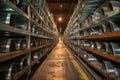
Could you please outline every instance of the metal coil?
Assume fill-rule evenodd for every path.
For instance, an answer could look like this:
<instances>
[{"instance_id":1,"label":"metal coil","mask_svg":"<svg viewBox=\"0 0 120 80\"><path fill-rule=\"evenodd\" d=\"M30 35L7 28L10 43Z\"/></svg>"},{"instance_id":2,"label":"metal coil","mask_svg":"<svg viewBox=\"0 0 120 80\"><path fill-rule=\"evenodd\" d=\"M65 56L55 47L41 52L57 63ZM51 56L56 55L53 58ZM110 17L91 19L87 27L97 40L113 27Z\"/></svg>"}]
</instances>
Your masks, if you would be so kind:
<instances>
[{"instance_id":1,"label":"metal coil","mask_svg":"<svg viewBox=\"0 0 120 80\"><path fill-rule=\"evenodd\" d=\"M39 46L40 44L40 39L36 39L36 46Z\"/></svg>"},{"instance_id":2,"label":"metal coil","mask_svg":"<svg viewBox=\"0 0 120 80\"><path fill-rule=\"evenodd\" d=\"M103 18L108 16L109 11L108 8L109 7L102 7L101 12L100 10L101 15Z\"/></svg>"},{"instance_id":3,"label":"metal coil","mask_svg":"<svg viewBox=\"0 0 120 80\"><path fill-rule=\"evenodd\" d=\"M83 31L83 36L85 36L89 35L88 31L86 30Z\"/></svg>"},{"instance_id":4,"label":"metal coil","mask_svg":"<svg viewBox=\"0 0 120 80\"><path fill-rule=\"evenodd\" d=\"M79 37L83 37L84 33L83 31L80 31Z\"/></svg>"},{"instance_id":5,"label":"metal coil","mask_svg":"<svg viewBox=\"0 0 120 80\"><path fill-rule=\"evenodd\" d=\"M89 32L90 35L94 35L99 34L99 28L91 28Z\"/></svg>"},{"instance_id":6,"label":"metal coil","mask_svg":"<svg viewBox=\"0 0 120 80\"><path fill-rule=\"evenodd\" d=\"M18 16L17 15L15 19L16 21L16 27L22 29L27 30L28 27L27 26L28 23L26 19Z\"/></svg>"},{"instance_id":7,"label":"metal coil","mask_svg":"<svg viewBox=\"0 0 120 80\"><path fill-rule=\"evenodd\" d=\"M36 32L36 34L40 34L41 36L41 32L42 32L40 28L37 27Z\"/></svg>"},{"instance_id":8,"label":"metal coil","mask_svg":"<svg viewBox=\"0 0 120 80\"><path fill-rule=\"evenodd\" d=\"M92 19L92 25L95 21L95 15L91 15Z\"/></svg>"},{"instance_id":9,"label":"metal coil","mask_svg":"<svg viewBox=\"0 0 120 80\"><path fill-rule=\"evenodd\" d=\"M102 25L101 27L100 25L99 32L100 34L107 33L105 32L110 32L110 29L105 26L107 25Z\"/></svg>"},{"instance_id":10,"label":"metal coil","mask_svg":"<svg viewBox=\"0 0 120 80\"><path fill-rule=\"evenodd\" d=\"M0 22L3 23L7 24L11 26L15 26L15 16L11 13L0 13Z\"/></svg>"},{"instance_id":11,"label":"metal coil","mask_svg":"<svg viewBox=\"0 0 120 80\"><path fill-rule=\"evenodd\" d=\"M108 5L109 11L113 11L117 9L119 10L120 8L120 2L118 1L110 1Z\"/></svg>"},{"instance_id":12,"label":"metal coil","mask_svg":"<svg viewBox=\"0 0 120 80\"><path fill-rule=\"evenodd\" d=\"M115 71L116 78L120 78L120 68L116 68Z\"/></svg>"},{"instance_id":13,"label":"metal coil","mask_svg":"<svg viewBox=\"0 0 120 80\"><path fill-rule=\"evenodd\" d=\"M25 12L25 13L29 13L27 11L27 2L23 1L25 0L20 0L19 4L16 6Z\"/></svg>"},{"instance_id":14,"label":"metal coil","mask_svg":"<svg viewBox=\"0 0 120 80\"><path fill-rule=\"evenodd\" d=\"M95 46L94 47L94 42L90 42L90 46L93 50Z\"/></svg>"},{"instance_id":15,"label":"metal coil","mask_svg":"<svg viewBox=\"0 0 120 80\"><path fill-rule=\"evenodd\" d=\"M120 31L120 27L119 20L118 21L114 21L113 23L113 21L109 21L107 25L107 27L109 27L111 32L118 31Z\"/></svg>"},{"instance_id":16,"label":"metal coil","mask_svg":"<svg viewBox=\"0 0 120 80\"><path fill-rule=\"evenodd\" d=\"M94 42L94 49L99 50L100 50L101 46L102 45L98 42Z\"/></svg>"},{"instance_id":17,"label":"metal coil","mask_svg":"<svg viewBox=\"0 0 120 80\"><path fill-rule=\"evenodd\" d=\"M36 51L32 53L31 58L32 61L39 58L39 56L40 52L38 51Z\"/></svg>"},{"instance_id":18,"label":"metal coil","mask_svg":"<svg viewBox=\"0 0 120 80\"><path fill-rule=\"evenodd\" d=\"M40 34L40 30L37 26L36 30L36 34Z\"/></svg>"},{"instance_id":19,"label":"metal coil","mask_svg":"<svg viewBox=\"0 0 120 80\"><path fill-rule=\"evenodd\" d=\"M92 23L92 17L91 15L88 19L88 22L90 26Z\"/></svg>"},{"instance_id":20,"label":"metal coil","mask_svg":"<svg viewBox=\"0 0 120 80\"><path fill-rule=\"evenodd\" d=\"M35 47L36 45L36 41L33 37L31 40L31 45L30 43L31 47Z\"/></svg>"},{"instance_id":21,"label":"metal coil","mask_svg":"<svg viewBox=\"0 0 120 80\"><path fill-rule=\"evenodd\" d=\"M96 24L100 19L101 21L101 14L98 12L94 12L95 17L94 15L95 21Z\"/></svg>"},{"instance_id":22,"label":"metal coil","mask_svg":"<svg viewBox=\"0 0 120 80\"><path fill-rule=\"evenodd\" d=\"M100 50L104 52L108 52L108 48L109 44L105 42L103 42L101 46Z\"/></svg>"},{"instance_id":23,"label":"metal coil","mask_svg":"<svg viewBox=\"0 0 120 80\"><path fill-rule=\"evenodd\" d=\"M20 63L20 68L21 70L28 65L27 62L27 57L26 57L22 58L22 59Z\"/></svg>"},{"instance_id":24,"label":"metal coil","mask_svg":"<svg viewBox=\"0 0 120 80\"><path fill-rule=\"evenodd\" d=\"M0 39L0 52L4 52L7 53L13 51L17 50L16 49L15 43L13 39Z\"/></svg>"},{"instance_id":25,"label":"metal coil","mask_svg":"<svg viewBox=\"0 0 120 80\"><path fill-rule=\"evenodd\" d=\"M16 50L22 50L26 48L27 47L26 42L26 40L22 39L18 39L14 40L15 42Z\"/></svg>"},{"instance_id":26,"label":"metal coil","mask_svg":"<svg viewBox=\"0 0 120 80\"><path fill-rule=\"evenodd\" d=\"M88 47L90 47L90 42L88 41L82 41L81 44L81 46Z\"/></svg>"},{"instance_id":27,"label":"metal coil","mask_svg":"<svg viewBox=\"0 0 120 80\"><path fill-rule=\"evenodd\" d=\"M31 31L32 33L36 33L36 26L34 25L31 26Z\"/></svg>"},{"instance_id":28,"label":"metal coil","mask_svg":"<svg viewBox=\"0 0 120 80\"><path fill-rule=\"evenodd\" d=\"M89 19L85 20L84 26L87 27L89 27L89 20L87 20Z\"/></svg>"},{"instance_id":29,"label":"metal coil","mask_svg":"<svg viewBox=\"0 0 120 80\"><path fill-rule=\"evenodd\" d=\"M87 60L92 61L97 61L97 58L93 55L89 53L86 55Z\"/></svg>"},{"instance_id":30,"label":"metal coil","mask_svg":"<svg viewBox=\"0 0 120 80\"><path fill-rule=\"evenodd\" d=\"M17 72L18 72L23 69L25 68L23 67L25 67L29 64L27 63L28 57L26 56L21 58L20 56L16 61L17 68Z\"/></svg>"},{"instance_id":31,"label":"metal coil","mask_svg":"<svg viewBox=\"0 0 120 80\"><path fill-rule=\"evenodd\" d=\"M120 56L120 44L118 43L109 43L108 52L106 52L115 56Z\"/></svg>"},{"instance_id":32,"label":"metal coil","mask_svg":"<svg viewBox=\"0 0 120 80\"><path fill-rule=\"evenodd\" d=\"M42 45L43 44L43 40L42 39L39 41L39 45Z\"/></svg>"},{"instance_id":33,"label":"metal coil","mask_svg":"<svg viewBox=\"0 0 120 80\"><path fill-rule=\"evenodd\" d=\"M6 72L5 80L14 80L14 76L17 72L16 65L14 63L9 66L7 71Z\"/></svg>"},{"instance_id":34,"label":"metal coil","mask_svg":"<svg viewBox=\"0 0 120 80\"><path fill-rule=\"evenodd\" d=\"M115 75L116 71L115 67L113 65L110 61L103 61L103 65L102 69L103 69L109 74Z\"/></svg>"},{"instance_id":35,"label":"metal coil","mask_svg":"<svg viewBox=\"0 0 120 80\"><path fill-rule=\"evenodd\" d=\"M87 51L81 49L81 51L80 49L81 54L79 54L81 57L82 55L82 57L87 59L88 55L87 57L88 53Z\"/></svg>"}]
</instances>

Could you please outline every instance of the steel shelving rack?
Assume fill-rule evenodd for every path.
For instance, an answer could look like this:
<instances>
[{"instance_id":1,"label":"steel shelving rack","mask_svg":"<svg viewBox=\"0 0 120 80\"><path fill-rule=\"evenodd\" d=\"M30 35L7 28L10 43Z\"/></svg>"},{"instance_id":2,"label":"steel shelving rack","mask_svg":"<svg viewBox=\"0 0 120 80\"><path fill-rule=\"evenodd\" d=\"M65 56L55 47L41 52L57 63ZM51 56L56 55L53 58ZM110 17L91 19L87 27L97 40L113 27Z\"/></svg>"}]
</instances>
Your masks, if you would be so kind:
<instances>
[{"instance_id":1,"label":"steel shelving rack","mask_svg":"<svg viewBox=\"0 0 120 80\"><path fill-rule=\"evenodd\" d=\"M93 77L95 77L92 79L99 80L119 80L120 78L120 46L119 42L120 38L120 1L118 0L79 0L78 3L78 4L71 18L70 19L66 29L64 33L64 43L74 52L76 57L81 61L82 60L85 66L84 67L88 66L92 69L92 73L89 68L84 69L87 70L89 74ZM93 73L96 73L100 78L94 76Z\"/></svg>"},{"instance_id":2,"label":"steel shelving rack","mask_svg":"<svg viewBox=\"0 0 120 80\"><path fill-rule=\"evenodd\" d=\"M23 79L25 80L29 79L29 75L31 75L32 67L33 66L37 65L36 64L41 62L41 58L42 58L48 55L52 48L57 44L58 40L58 32L56 28L56 25L53 19L53 17L48 8L48 6L45 0L0 0L0 43L0 75L3 77L0 77L0 80L19 80Z\"/></svg>"}]
</instances>

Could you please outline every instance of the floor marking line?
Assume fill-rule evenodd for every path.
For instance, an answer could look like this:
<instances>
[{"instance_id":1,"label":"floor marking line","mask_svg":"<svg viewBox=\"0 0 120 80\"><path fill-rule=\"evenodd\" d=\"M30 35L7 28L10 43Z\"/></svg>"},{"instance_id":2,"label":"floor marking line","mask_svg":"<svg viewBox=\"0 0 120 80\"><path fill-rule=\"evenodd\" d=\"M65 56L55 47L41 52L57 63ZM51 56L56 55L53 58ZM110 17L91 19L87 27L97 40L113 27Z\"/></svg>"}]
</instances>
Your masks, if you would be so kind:
<instances>
[{"instance_id":1,"label":"floor marking line","mask_svg":"<svg viewBox=\"0 0 120 80\"><path fill-rule=\"evenodd\" d=\"M84 72L76 61L77 60L73 59L71 61L73 65L80 75L80 78L82 78L82 80L89 80L88 76L84 73L86 72ZM70 58L74 58L73 57L67 48L66 49L67 53L68 52Z\"/></svg>"}]
</instances>

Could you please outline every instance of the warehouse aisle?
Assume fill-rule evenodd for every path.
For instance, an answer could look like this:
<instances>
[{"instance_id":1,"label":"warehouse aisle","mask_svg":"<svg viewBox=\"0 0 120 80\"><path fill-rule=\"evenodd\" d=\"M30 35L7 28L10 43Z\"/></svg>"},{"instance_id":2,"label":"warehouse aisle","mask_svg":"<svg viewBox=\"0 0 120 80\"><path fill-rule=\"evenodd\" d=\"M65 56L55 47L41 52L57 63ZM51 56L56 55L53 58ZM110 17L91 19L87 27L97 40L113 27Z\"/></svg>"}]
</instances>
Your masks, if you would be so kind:
<instances>
[{"instance_id":1,"label":"warehouse aisle","mask_svg":"<svg viewBox=\"0 0 120 80\"><path fill-rule=\"evenodd\" d=\"M75 59L68 50L66 46L61 42L59 42L56 46L51 52L43 63L38 69L35 73L32 78L32 80L89 80L85 73L83 71L78 65L78 64Z\"/></svg>"}]
</instances>

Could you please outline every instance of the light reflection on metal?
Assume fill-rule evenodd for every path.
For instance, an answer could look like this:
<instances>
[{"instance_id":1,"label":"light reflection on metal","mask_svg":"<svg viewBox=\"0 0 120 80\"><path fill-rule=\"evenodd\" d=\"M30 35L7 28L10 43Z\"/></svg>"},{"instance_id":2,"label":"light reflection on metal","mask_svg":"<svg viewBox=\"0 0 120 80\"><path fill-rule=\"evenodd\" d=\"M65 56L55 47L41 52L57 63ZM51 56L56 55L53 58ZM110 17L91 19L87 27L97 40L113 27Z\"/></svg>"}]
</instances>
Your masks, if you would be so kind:
<instances>
[{"instance_id":1,"label":"light reflection on metal","mask_svg":"<svg viewBox=\"0 0 120 80\"><path fill-rule=\"evenodd\" d=\"M13 80L15 73L17 73L16 65L14 63L10 65L6 74L6 76L5 80Z\"/></svg>"},{"instance_id":2,"label":"light reflection on metal","mask_svg":"<svg viewBox=\"0 0 120 80\"><path fill-rule=\"evenodd\" d=\"M4 10L9 11L15 11L11 8L7 8Z\"/></svg>"},{"instance_id":3,"label":"light reflection on metal","mask_svg":"<svg viewBox=\"0 0 120 80\"><path fill-rule=\"evenodd\" d=\"M105 69L108 74L113 74L114 76L115 72L115 68L112 64L111 62L107 61L103 61L103 69Z\"/></svg>"}]
</instances>

